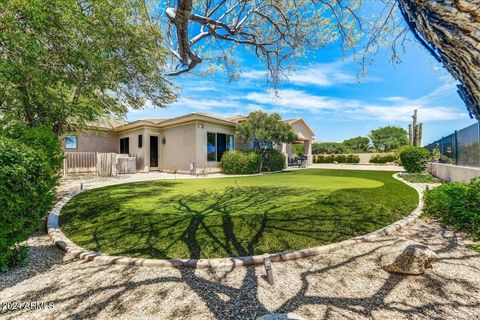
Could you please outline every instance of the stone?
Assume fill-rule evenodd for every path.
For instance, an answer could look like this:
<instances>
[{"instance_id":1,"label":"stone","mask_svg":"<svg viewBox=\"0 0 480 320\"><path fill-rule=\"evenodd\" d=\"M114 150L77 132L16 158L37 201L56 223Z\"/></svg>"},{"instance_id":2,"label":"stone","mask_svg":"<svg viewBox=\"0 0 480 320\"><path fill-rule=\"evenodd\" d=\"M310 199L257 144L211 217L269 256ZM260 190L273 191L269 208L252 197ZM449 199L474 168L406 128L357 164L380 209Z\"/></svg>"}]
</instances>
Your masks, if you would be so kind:
<instances>
[{"instance_id":1,"label":"stone","mask_svg":"<svg viewBox=\"0 0 480 320\"><path fill-rule=\"evenodd\" d=\"M301 317L292 313L273 313L275 314L270 314L264 315L260 317L257 317L256 320L304 320Z\"/></svg>"},{"instance_id":2,"label":"stone","mask_svg":"<svg viewBox=\"0 0 480 320\"><path fill-rule=\"evenodd\" d=\"M407 240L401 240L388 248L389 252L382 257L382 269L388 272L410 275L420 275L424 273L427 268L432 268L433 261L437 260L437 254L425 245Z\"/></svg>"}]
</instances>

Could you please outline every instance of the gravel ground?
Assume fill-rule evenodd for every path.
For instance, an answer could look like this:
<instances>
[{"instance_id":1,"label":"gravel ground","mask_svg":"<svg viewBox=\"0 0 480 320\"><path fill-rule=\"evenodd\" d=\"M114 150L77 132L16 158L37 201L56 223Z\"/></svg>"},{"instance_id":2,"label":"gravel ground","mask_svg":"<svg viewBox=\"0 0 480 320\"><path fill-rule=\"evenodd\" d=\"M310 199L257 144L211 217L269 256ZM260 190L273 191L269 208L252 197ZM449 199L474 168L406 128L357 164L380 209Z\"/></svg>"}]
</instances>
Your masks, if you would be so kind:
<instances>
[{"instance_id":1,"label":"gravel ground","mask_svg":"<svg viewBox=\"0 0 480 320\"><path fill-rule=\"evenodd\" d=\"M230 270L193 269L168 269L104 264L75 259L52 245L44 230L38 232L27 241L30 248L28 265L0 275L0 303L35 301L54 304L51 308L32 310L25 308L0 311L1 319L239 319L252 319L268 313L293 313L308 319L480 319L480 255L468 247L472 243L461 235L445 230L437 222L419 220L414 224L392 236L384 237L368 243L363 243L328 254L292 261L273 264L275 284L271 286L267 283L263 267L241 267ZM379 263L382 256L401 236L427 245L438 254L439 260L422 276L406 276L389 274L380 268ZM63 192L79 183L64 184Z\"/></svg>"},{"instance_id":2,"label":"gravel ground","mask_svg":"<svg viewBox=\"0 0 480 320\"><path fill-rule=\"evenodd\" d=\"M480 255L468 247L469 241L456 234L445 230L436 223L419 220L412 227L402 231L395 237L386 237L373 242L361 244L329 254L299 260L272 264L276 285L270 286L265 279L263 267L236 268L232 270L214 270L168 269L109 265L73 259L51 245L48 236L40 232L27 241L31 247L28 267L19 268L9 273L0 275L0 302L23 302L30 301L53 302L53 309L0 311L0 319L81 319L85 318L112 319L250 319L271 312L291 312L308 319L480 319ZM439 260L424 275L418 276L391 275L380 268L378 262L380 258L396 240L399 235L429 245L439 256Z\"/></svg>"}]
</instances>

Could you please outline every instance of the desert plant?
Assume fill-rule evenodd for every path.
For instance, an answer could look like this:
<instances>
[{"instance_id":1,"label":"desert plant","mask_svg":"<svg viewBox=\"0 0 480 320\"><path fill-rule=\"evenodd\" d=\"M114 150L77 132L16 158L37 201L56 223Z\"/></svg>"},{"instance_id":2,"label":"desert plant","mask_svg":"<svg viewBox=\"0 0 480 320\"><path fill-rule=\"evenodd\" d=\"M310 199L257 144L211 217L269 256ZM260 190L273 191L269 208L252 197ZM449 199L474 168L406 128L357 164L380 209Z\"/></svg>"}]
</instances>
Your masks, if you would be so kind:
<instances>
[{"instance_id":1,"label":"desert plant","mask_svg":"<svg viewBox=\"0 0 480 320\"><path fill-rule=\"evenodd\" d=\"M426 192L424 196L425 206L424 213L439 219L443 223L452 227L457 230L463 230L473 235L476 240L480 240L480 179L474 179L469 184L457 183L447 183Z\"/></svg>"},{"instance_id":2,"label":"desert plant","mask_svg":"<svg viewBox=\"0 0 480 320\"><path fill-rule=\"evenodd\" d=\"M412 173L416 173L425 171L427 162L430 158L430 152L426 149L422 147L410 147L403 150L400 155L401 162L406 171Z\"/></svg>"},{"instance_id":3,"label":"desert plant","mask_svg":"<svg viewBox=\"0 0 480 320\"><path fill-rule=\"evenodd\" d=\"M9 267L20 264L26 256L26 250L19 244L27 239L33 231L39 227L43 216L47 214L54 198L54 191L58 181L58 167L53 165L52 158L41 149L34 148L22 142L0 135L0 222L0 267L0 271L6 271Z\"/></svg>"},{"instance_id":4,"label":"desert plant","mask_svg":"<svg viewBox=\"0 0 480 320\"><path fill-rule=\"evenodd\" d=\"M285 154L280 151L272 149L268 149L270 150L266 150L264 157L264 163L262 167L262 171L265 171L270 172L283 170L285 167L286 162L286 158Z\"/></svg>"},{"instance_id":5,"label":"desert plant","mask_svg":"<svg viewBox=\"0 0 480 320\"><path fill-rule=\"evenodd\" d=\"M388 154L377 154L371 157L372 158L368 161L371 163L384 164L394 162L398 159L396 155L392 153Z\"/></svg>"},{"instance_id":6,"label":"desert plant","mask_svg":"<svg viewBox=\"0 0 480 320\"><path fill-rule=\"evenodd\" d=\"M226 174L249 174L258 173L260 165L261 160L261 156L255 151L250 151L233 150L225 152L222 156L221 161L221 171Z\"/></svg>"}]
</instances>

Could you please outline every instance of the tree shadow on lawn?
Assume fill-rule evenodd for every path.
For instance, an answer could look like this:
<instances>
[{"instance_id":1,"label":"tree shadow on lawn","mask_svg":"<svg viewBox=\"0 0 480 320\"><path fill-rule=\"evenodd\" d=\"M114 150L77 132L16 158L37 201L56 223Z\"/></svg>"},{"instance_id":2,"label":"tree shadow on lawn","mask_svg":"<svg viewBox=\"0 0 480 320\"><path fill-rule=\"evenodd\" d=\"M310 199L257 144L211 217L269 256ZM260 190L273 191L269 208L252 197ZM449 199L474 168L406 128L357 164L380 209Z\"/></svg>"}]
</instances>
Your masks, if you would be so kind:
<instances>
[{"instance_id":1,"label":"tree shadow on lawn","mask_svg":"<svg viewBox=\"0 0 480 320\"><path fill-rule=\"evenodd\" d=\"M121 207L123 202L139 196L140 194L117 190L112 194L104 190L93 199L86 197L75 201L75 206L68 208L62 223L67 223L66 232L74 232L73 240L86 248L108 254L155 258L186 258L195 259L252 255L301 249L339 241L373 231L391 223L409 212L409 208L397 208L390 206L392 199L384 199L382 192L376 189L344 189L329 193L318 189L271 186L228 187L220 192L203 190L195 194L157 197L161 194L167 195L174 182L162 182L141 192L140 196L156 196L158 209L149 211Z\"/></svg>"}]
</instances>

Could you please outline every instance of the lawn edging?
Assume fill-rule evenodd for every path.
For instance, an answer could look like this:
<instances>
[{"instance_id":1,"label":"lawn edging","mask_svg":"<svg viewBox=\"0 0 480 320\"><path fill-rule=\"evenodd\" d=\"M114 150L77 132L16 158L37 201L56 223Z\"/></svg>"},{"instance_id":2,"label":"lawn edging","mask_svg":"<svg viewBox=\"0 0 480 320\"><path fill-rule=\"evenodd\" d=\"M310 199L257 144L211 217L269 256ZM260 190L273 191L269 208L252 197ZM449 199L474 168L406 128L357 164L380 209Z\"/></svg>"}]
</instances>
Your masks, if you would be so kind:
<instances>
[{"instance_id":1,"label":"lawn edging","mask_svg":"<svg viewBox=\"0 0 480 320\"><path fill-rule=\"evenodd\" d=\"M325 254L361 243L371 241L384 236L389 235L411 224L421 215L423 207L423 190L418 186L408 182L399 177L399 173L395 173L392 177L402 182L415 189L419 196L419 202L417 207L408 215L396 222L390 225L364 235L356 237L336 243L310 248L287 252L249 256L225 258L201 259L156 259L136 258L106 255L88 250L77 245L73 242L61 231L59 223L59 218L61 210L66 203L76 195L80 193L80 191L73 192L65 196L55 204L48 216L47 225L48 234L55 245L70 254L80 259L91 261L95 261L112 264L117 264L143 266L176 268L180 267L201 268L230 268L234 267L261 264L268 258L273 262L293 260L321 254Z\"/></svg>"}]
</instances>

